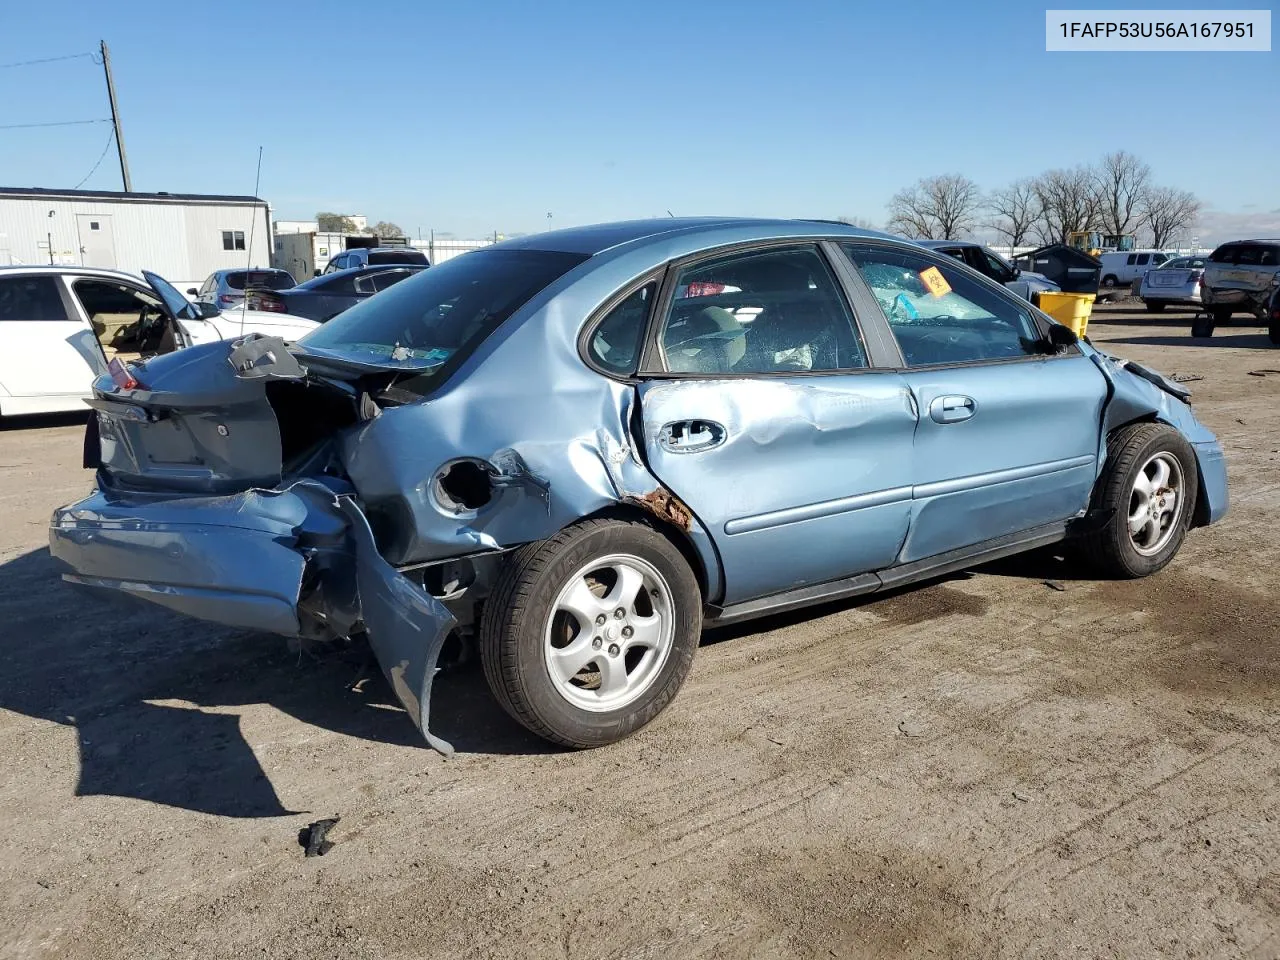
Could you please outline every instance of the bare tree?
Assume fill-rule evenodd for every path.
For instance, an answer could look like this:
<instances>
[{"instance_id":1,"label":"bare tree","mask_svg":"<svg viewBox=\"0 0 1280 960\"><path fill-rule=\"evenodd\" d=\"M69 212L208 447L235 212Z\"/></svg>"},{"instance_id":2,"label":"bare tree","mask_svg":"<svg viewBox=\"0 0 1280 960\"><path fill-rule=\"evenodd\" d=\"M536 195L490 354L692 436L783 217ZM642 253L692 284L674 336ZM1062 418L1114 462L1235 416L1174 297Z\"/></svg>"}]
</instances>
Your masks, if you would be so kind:
<instances>
[{"instance_id":1,"label":"bare tree","mask_svg":"<svg viewBox=\"0 0 1280 960\"><path fill-rule=\"evenodd\" d=\"M914 186L900 191L894 195L889 204L890 218L888 224L890 230L918 239L958 239L975 225L977 214L981 206L981 193L976 183L959 174L949 174L920 179Z\"/></svg>"},{"instance_id":2,"label":"bare tree","mask_svg":"<svg viewBox=\"0 0 1280 960\"><path fill-rule=\"evenodd\" d=\"M1097 225L1098 209L1095 173L1087 167L1080 166L1069 170L1053 170L1043 174L1034 181L1034 190L1041 209L1041 216L1036 228L1038 237L1045 243L1066 243L1068 233L1093 229Z\"/></svg>"},{"instance_id":3,"label":"bare tree","mask_svg":"<svg viewBox=\"0 0 1280 960\"><path fill-rule=\"evenodd\" d=\"M319 232L352 233L356 232L355 223L347 215L329 212L317 212L316 217Z\"/></svg>"},{"instance_id":4,"label":"bare tree","mask_svg":"<svg viewBox=\"0 0 1280 960\"><path fill-rule=\"evenodd\" d=\"M1158 249L1163 247L1178 232L1195 224L1201 212L1202 203L1192 192L1171 187L1154 187L1147 191L1140 211L1141 221L1151 234L1152 246Z\"/></svg>"},{"instance_id":5,"label":"bare tree","mask_svg":"<svg viewBox=\"0 0 1280 960\"><path fill-rule=\"evenodd\" d=\"M1039 202L1033 181L1029 179L1020 179L1007 187L993 192L988 199L987 205L994 215L990 225L1007 240L1010 247L1021 246L1031 233L1032 228L1041 215Z\"/></svg>"},{"instance_id":6,"label":"bare tree","mask_svg":"<svg viewBox=\"0 0 1280 960\"><path fill-rule=\"evenodd\" d=\"M1143 219L1142 211L1146 195L1151 188L1149 166L1134 155L1122 150L1106 155L1095 173L1098 215L1098 226L1108 234L1125 235L1135 231Z\"/></svg>"},{"instance_id":7,"label":"bare tree","mask_svg":"<svg viewBox=\"0 0 1280 960\"><path fill-rule=\"evenodd\" d=\"M841 216L836 218L838 222L869 230L880 230L879 226L864 218L853 216Z\"/></svg>"}]
</instances>

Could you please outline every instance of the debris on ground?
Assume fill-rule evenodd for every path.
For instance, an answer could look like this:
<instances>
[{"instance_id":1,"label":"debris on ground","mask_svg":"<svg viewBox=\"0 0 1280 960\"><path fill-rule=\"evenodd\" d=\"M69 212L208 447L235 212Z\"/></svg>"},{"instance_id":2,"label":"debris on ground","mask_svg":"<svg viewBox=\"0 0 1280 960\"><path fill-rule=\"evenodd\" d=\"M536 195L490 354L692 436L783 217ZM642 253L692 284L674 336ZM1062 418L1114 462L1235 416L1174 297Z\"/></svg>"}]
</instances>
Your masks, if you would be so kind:
<instances>
[{"instance_id":1,"label":"debris on ground","mask_svg":"<svg viewBox=\"0 0 1280 960\"><path fill-rule=\"evenodd\" d=\"M1252 370L1247 372L1249 376L1262 377L1273 374L1280 374L1280 369L1265 368L1257 370Z\"/></svg>"},{"instance_id":2,"label":"debris on ground","mask_svg":"<svg viewBox=\"0 0 1280 960\"><path fill-rule=\"evenodd\" d=\"M327 839L328 832L341 820L340 815L313 822L299 832L298 841L301 846L305 848L305 857L325 856L334 846L333 842Z\"/></svg>"},{"instance_id":3,"label":"debris on ground","mask_svg":"<svg viewBox=\"0 0 1280 960\"><path fill-rule=\"evenodd\" d=\"M1066 590L1066 586L1061 581L1054 579L1045 579L1043 582L1044 585L1058 592L1063 592Z\"/></svg>"},{"instance_id":4,"label":"debris on ground","mask_svg":"<svg viewBox=\"0 0 1280 960\"><path fill-rule=\"evenodd\" d=\"M1174 382L1183 383L1201 381L1205 379L1202 375L1191 373L1184 374L1174 373L1168 378Z\"/></svg>"},{"instance_id":5,"label":"debris on ground","mask_svg":"<svg viewBox=\"0 0 1280 960\"><path fill-rule=\"evenodd\" d=\"M1012 793L1013 798L1021 802L1032 802L1033 798L1028 794L1018 790L1014 790Z\"/></svg>"},{"instance_id":6,"label":"debris on ground","mask_svg":"<svg viewBox=\"0 0 1280 960\"><path fill-rule=\"evenodd\" d=\"M922 722L913 718L905 718L898 723L897 727L898 731L904 736L913 738L925 736L926 728Z\"/></svg>"}]
</instances>

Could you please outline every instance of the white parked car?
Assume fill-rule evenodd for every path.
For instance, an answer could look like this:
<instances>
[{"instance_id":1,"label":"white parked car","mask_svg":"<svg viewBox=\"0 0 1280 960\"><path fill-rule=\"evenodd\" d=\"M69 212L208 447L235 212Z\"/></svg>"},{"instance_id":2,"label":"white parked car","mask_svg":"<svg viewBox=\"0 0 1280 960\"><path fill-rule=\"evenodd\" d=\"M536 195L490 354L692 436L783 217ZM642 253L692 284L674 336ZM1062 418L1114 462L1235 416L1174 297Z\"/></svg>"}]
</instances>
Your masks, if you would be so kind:
<instances>
[{"instance_id":1,"label":"white parked car","mask_svg":"<svg viewBox=\"0 0 1280 960\"><path fill-rule=\"evenodd\" d=\"M236 308L225 313L208 304L193 304L160 276L143 271L145 279L120 271L81 267L49 266L0 267L0 416L82 410L95 378L107 372L111 359L130 360L256 331L294 341L319 325L305 318Z\"/></svg>"},{"instance_id":2,"label":"white parked car","mask_svg":"<svg viewBox=\"0 0 1280 960\"><path fill-rule=\"evenodd\" d=\"M1148 249L1120 252L1102 253L1098 258L1102 264L1100 275L1100 284L1104 289L1130 285L1141 278L1147 271L1161 266L1174 255L1161 251Z\"/></svg>"}]
</instances>

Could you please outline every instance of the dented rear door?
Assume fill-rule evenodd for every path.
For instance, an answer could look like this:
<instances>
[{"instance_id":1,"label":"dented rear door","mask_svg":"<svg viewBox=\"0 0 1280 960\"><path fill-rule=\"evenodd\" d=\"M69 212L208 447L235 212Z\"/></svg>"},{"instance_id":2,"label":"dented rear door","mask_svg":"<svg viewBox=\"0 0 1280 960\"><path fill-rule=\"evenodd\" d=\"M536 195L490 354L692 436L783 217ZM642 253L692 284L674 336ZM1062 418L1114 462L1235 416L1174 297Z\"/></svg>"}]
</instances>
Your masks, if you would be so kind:
<instances>
[{"instance_id":1,"label":"dented rear door","mask_svg":"<svg viewBox=\"0 0 1280 960\"><path fill-rule=\"evenodd\" d=\"M904 379L890 370L820 376L651 381L639 385L647 459L657 477L693 510L715 541L725 571L725 604L890 566L906 537L911 510L911 465L916 416Z\"/></svg>"}]
</instances>

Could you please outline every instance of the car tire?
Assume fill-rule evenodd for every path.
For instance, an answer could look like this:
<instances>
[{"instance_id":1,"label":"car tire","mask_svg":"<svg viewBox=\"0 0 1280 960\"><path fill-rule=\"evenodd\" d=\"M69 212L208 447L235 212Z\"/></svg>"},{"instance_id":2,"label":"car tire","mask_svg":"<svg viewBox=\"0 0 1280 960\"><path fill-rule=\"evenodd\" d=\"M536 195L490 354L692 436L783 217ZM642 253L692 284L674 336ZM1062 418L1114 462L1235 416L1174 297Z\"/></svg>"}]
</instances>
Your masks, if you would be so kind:
<instances>
[{"instance_id":1,"label":"car tire","mask_svg":"<svg viewBox=\"0 0 1280 960\"><path fill-rule=\"evenodd\" d=\"M1210 311L1215 325L1224 325L1229 322L1233 312L1231 308L1227 307L1214 308Z\"/></svg>"},{"instance_id":2,"label":"car tire","mask_svg":"<svg viewBox=\"0 0 1280 960\"><path fill-rule=\"evenodd\" d=\"M1163 302L1149 302L1145 302L1145 307L1148 312L1161 312L1166 308L1167 304Z\"/></svg>"},{"instance_id":3,"label":"car tire","mask_svg":"<svg viewBox=\"0 0 1280 960\"><path fill-rule=\"evenodd\" d=\"M1269 339L1272 344L1280 346L1280 322L1274 322L1269 325L1268 332Z\"/></svg>"},{"instance_id":4,"label":"car tire","mask_svg":"<svg viewBox=\"0 0 1280 960\"><path fill-rule=\"evenodd\" d=\"M1093 513L1106 518L1104 524L1082 538L1083 553L1095 568L1111 577L1131 579L1149 576L1166 566L1176 555L1191 524L1198 492L1197 462L1189 442L1173 427L1158 423L1138 423L1116 430L1107 441L1107 460L1094 494Z\"/></svg>"},{"instance_id":5,"label":"car tire","mask_svg":"<svg viewBox=\"0 0 1280 960\"><path fill-rule=\"evenodd\" d=\"M478 646L486 678L499 704L518 722L541 737L571 748L594 748L624 739L654 719L676 695L687 675L700 640L703 600L697 579L680 549L653 525L638 520L592 519L570 526L551 539L524 546L508 559L483 609Z\"/></svg>"},{"instance_id":6,"label":"car tire","mask_svg":"<svg viewBox=\"0 0 1280 960\"><path fill-rule=\"evenodd\" d=\"M1191 336L1195 338L1208 338L1212 337L1214 331L1215 325L1213 318L1208 316L1202 317L1199 316L1194 318L1191 327Z\"/></svg>"},{"instance_id":7,"label":"car tire","mask_svg":"<svg viewBox=\"0 0 1280 960\"><path fill-rule=\"evenodd\" d=\"M1114 275L1108 275L1102 278L1101 285L1103 287L1109 289L1115 288L1118 284L1118 278Z\"/></svg>"}]
</instances>

